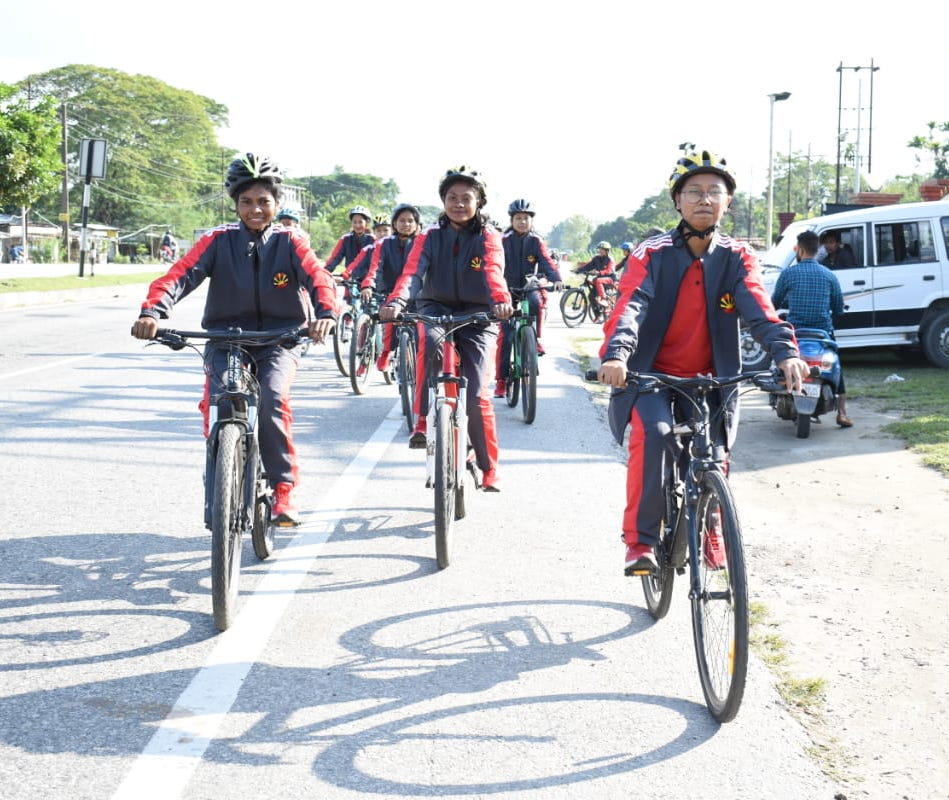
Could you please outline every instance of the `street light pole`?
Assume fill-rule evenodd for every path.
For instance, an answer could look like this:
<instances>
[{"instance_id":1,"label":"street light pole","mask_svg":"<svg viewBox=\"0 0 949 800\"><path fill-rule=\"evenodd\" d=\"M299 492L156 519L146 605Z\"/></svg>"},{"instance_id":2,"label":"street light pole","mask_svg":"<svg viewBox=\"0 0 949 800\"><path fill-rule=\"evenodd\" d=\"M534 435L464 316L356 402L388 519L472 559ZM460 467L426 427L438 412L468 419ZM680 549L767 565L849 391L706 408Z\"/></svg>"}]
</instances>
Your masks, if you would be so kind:
<instances>
[{"instance_id":1,"label":"street light pole","mask_svg":"<svg viewBox=\"0 0 949 800\"><path fill-rule=\"evenodd\" d=\"M768 198L766 224L766 246L770 247L772 243L773 221L773 146L774 120L774 105L776 101L782 101L790 98L790 92L769 93L770 106L769 143L768 170Z\"/></svg>"}]
</instances>

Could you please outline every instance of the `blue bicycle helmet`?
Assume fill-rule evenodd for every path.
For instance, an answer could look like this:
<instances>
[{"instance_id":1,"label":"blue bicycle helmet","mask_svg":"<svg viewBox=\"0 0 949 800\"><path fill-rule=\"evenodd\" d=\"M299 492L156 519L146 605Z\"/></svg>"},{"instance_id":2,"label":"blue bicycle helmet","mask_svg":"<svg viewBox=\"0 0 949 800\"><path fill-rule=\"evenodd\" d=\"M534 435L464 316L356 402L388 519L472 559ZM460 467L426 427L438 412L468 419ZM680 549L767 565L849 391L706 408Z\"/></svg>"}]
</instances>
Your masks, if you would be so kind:
<instances>
[{"instance_id":1,"label":"blue bicycle helmet","mask_svg":"<svg viewBox=\"0 0 949 800\"><path fill-rule=\"evenodd\" d=\"M301 213L294 208L290 207L282 207L277 216L277 220L289 219L299 223L301 220Z\"/></svg>"},{"instance_id":2,"label":"blue bicycle helmet","mask_svg":"<svg viewBox=\"0 0 949 800\"><path fill-rule=\"evenodd\" d=\"M635 247L632 243L627 241L621 244L621 249L624 251L629 252Z\"/></svg>"}]
</instances>

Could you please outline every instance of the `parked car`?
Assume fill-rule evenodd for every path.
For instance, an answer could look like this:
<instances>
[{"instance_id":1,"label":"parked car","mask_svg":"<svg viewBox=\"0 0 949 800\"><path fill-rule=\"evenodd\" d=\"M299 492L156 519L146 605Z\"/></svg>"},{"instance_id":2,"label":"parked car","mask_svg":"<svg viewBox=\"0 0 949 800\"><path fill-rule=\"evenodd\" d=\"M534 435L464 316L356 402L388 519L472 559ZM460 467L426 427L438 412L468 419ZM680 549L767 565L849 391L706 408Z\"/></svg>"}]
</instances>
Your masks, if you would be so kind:
<instances>
[{"instance_id":1,"label":"parked car","mask_svg":"<svg viewBox=\"0 0 949 800\"><path fill-rule=\"evenodd\" d=\"M949 201L941 201L869 207L798 221L787 227L774 247L761 257L765 287L771 293L781 271L795 262L794 248L798 234L810 229L821 235L831 230L838 233L841 245L853 254L853 265L835 269L844 295L845 313L835 322L835 336L841 349L887 346L909 349L921 349L932 364L949 369ZM747 369L767 368L769 357L746 332L742 338L742 358Z\"/></svg>"}]
</instances>

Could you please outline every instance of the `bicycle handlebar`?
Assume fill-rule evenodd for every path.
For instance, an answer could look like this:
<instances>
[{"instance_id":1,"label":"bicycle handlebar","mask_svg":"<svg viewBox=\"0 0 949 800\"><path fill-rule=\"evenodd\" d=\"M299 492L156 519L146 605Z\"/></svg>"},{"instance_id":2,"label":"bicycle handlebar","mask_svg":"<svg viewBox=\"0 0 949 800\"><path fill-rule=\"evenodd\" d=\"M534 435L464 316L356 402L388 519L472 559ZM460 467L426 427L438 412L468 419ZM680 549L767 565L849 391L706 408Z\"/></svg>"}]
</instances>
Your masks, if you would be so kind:
<instances>
[{"instance_id":1,"label":"bicycle handlebar","mask_svg":"<svg viewBox=\"0 0 949 800\"><path fill-rule=\"evenodd\" d=\"M485 312L475 312L471 314L459 315L449 315L435 316L427 315L415 312L402 312L400 319L407 321L418 321L433 325L441 325L453 327L459 327L476 322L490 322L499 321L495 315Z\"/></svg>"},{"instance_id":2,"label":"bicycle handlebar","mask_svg":"<svg viewBox=\"0 0 949 800\"><path fill-rule=\"evenodd\" d=\"M297 344L301 338L309 337L309 327L305 327L265 331L244 330L240 328L216 329L197 331L186 331L164 328L159 328L153 341L170 347L174 349L180 349L186 345L189 339L205 339L211 341L221 341L254 344L291 343Z\"/></svg>"},{"instance_id":3,"label":"bicycle handlebar","mask_svg":"<svg viewBox=\"0 0 949 800\"><path fill-rule=\"evenodd\" d=\"M627 385L636 386L641 391L650 391L656 389L660 386L667 386L671 388L698 388L709 389L722 388L748 381L753 383L760 388L767 390L768 384L773 385L774 377L771 371L751 371L728 377L708 376L680 377L662 373L646 372L628 372L626 377ZM585 379L589 381L598 381L598 370L586 370Z\"/></svg>"}]
</instances>

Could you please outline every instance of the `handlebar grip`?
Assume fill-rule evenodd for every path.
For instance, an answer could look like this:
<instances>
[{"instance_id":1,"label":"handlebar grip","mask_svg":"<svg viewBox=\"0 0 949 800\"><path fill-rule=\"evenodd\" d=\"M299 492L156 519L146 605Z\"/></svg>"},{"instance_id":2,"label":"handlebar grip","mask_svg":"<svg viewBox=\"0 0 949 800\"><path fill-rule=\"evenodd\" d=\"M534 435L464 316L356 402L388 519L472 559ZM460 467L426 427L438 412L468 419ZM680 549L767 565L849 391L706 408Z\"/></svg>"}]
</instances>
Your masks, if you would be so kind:
<instances>
[{"instance_id":1,"label":"handlebar grip","mask_svg":"<svg viewBox=\"0 0 949 800\"><path fill-rule=\"evenodd\" d=\"M598 374L597 370L590 369L585 371L584 376L585 381L598 381Z\"/></svg>"}]
</instances>

